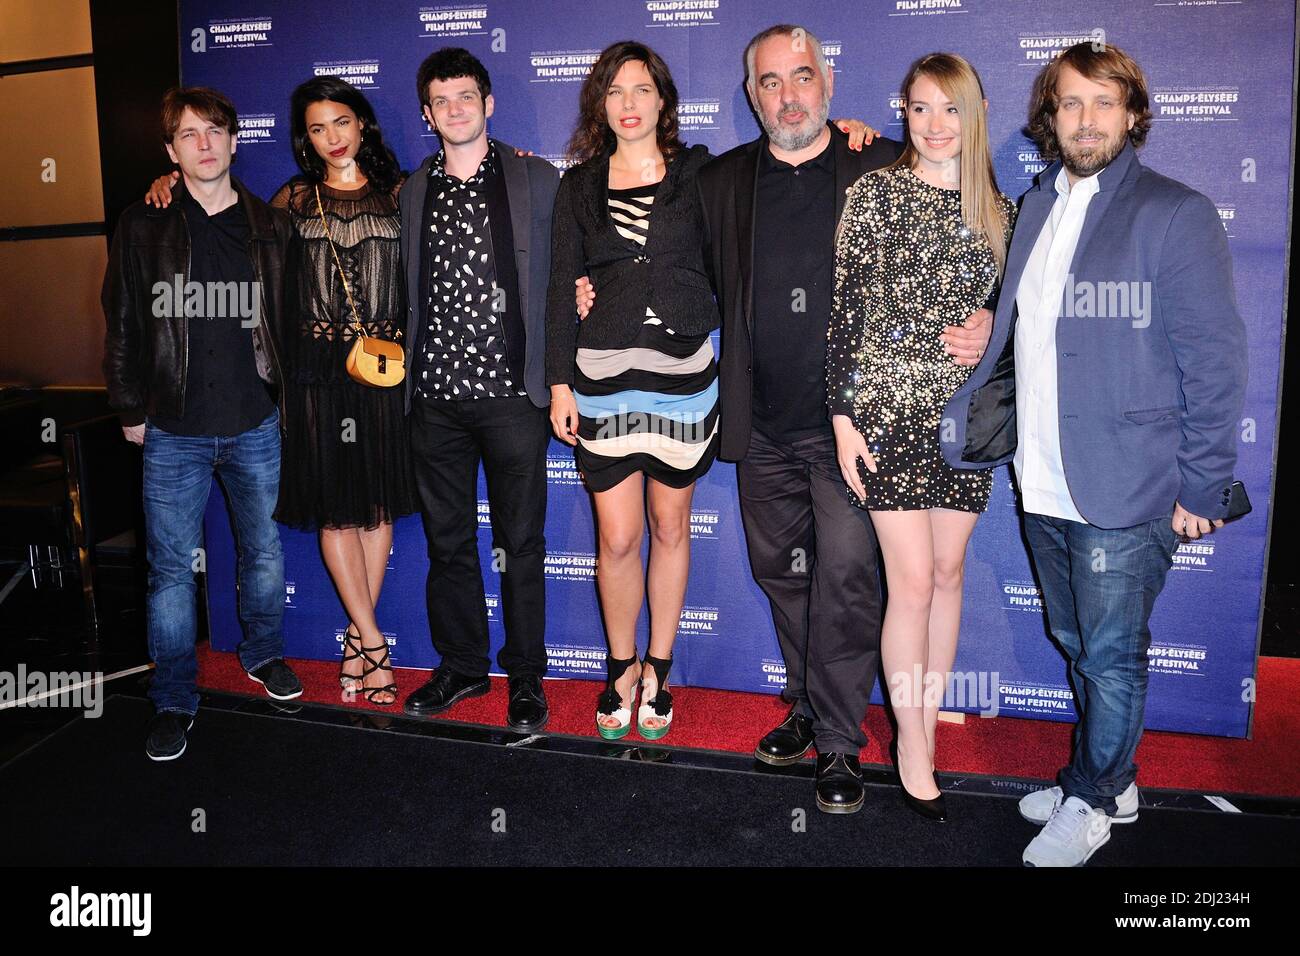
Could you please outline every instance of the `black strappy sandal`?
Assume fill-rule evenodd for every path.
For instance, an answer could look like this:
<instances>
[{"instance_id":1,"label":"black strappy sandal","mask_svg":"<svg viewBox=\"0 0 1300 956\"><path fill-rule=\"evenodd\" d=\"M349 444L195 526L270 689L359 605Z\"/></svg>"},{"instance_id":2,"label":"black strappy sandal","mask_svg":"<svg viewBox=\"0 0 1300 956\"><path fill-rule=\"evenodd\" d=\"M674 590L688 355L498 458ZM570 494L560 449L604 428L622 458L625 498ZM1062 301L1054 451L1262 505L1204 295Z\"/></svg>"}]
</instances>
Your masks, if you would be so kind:
<instances>
[{"instance_id":1,"label":"black strappy sandal","mask_svg":"<svg viewBox=\"0 0 1300 956\"><path fill-rule=\"evenodd\" d=\"M630 701L624 706L621 695L615 687L615 683L638 659L635 654L629 659L617 659L607 654L606 661L607 677L605 690L598 696L597 717L597 727L601 737L608 740L619 739L627 735L631 725L631 708L635 704L639 683L632 684ZM620 722L615 727L606 726L599 721L602 716L613 716Z\"/></svg>"},{"instance_id":2,"label":"black strappy sandal","mask_svg":"<svg viewBox=\"0 0 1300 956\"><path fill-rule=\"evenodd\" d=\"M343 666L352 660L361 659L365 656L361 653L359 632L354 642L351 631L352 625L350 622L345 632L343 641L344 653L341 662L339 680L341 688L346 692L354 694L362 689L362 677L343 673Z\"/></svg>"},{"instance_id":3,"label":"black strappy sandal","mask_svg":"<svg viewBox=\"0 0 1300 956\"><path fill-rule=\"evenodd\" d=\"M651 700L643 700L638 712L638 731L644 739L656 740L665 736L669 731L673 715L672 704L672 695L665 687L671 667L672 659L660 659L647 654L643 660L643 664L648 665L653 669L657 682L656 696ZM665 722L661 727L647 727L646 721L655 717L662 718Z\"/></svg>"},{"instance_id":4,"label":"black strappy sandal","mask_svg":"<svg viewBox=\"0 0 1300 956\"><path fill-rule=\"evenodd\" d=\"M361 645L360 650L365 662L361 677L362 683L362 694L368 702L376 706L387 707L395 705L398 700L398 689L395 682L376 688L364 688L364 680L370 674L379 670L392 670L388 645L385 640L382 657L377 664L371 655L379 650L378 648L366 648ZM391 701L376 700L374 695L388 693L394 695Z\"/></svg>"}]
</instances>

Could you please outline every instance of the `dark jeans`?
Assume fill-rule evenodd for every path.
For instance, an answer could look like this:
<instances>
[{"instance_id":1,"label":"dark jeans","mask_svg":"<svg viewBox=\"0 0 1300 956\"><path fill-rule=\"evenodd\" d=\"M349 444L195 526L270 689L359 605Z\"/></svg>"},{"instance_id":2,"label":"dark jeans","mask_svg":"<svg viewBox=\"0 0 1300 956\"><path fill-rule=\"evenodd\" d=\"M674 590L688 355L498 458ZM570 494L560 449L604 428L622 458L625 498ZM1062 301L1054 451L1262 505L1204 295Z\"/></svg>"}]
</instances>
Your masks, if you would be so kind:
<instances>
[{"instance_id":1,"label":"dark jeans","mask_svg":"<svg viewBox=\"0 0 1300 956\"><path fill-rule=\"evenodd\" d=\"M794 701L799 712L813 717L817 751L856 754L867 741L861 727L879 667L881 605L876 538L867 512L850 505L837 462L834 436L829 434L788 443L775 442L754 429L747 456L736 466L739 496L752 573L769 600L786 670L786 698Z\"/></svg>"},{"instance_id":2,"label":"dark jeans","mask_svg":"<svg viewBox=\"0 0 1300 956\"><path fill-rule=\"evenodd\" d=\"M238 613L244 635L237 652L244 670L251 671L284 654L281 628L285 598L283 559L278 527L272 518L278 496L280 466L279 412L273 412L261 425L232 437L179 436L147 423L143 452L143 491L148 564L147 633L150 655L156 666L149 692L156 709L193 715L197 711L195 574L201 553L202 522L214 473L226 491L234 522L237 554Z\"/></svg>"},{"instance_id":3,"label":"dark jeans","mask_svg":"<svg viewBox=\"0 0 1300 956\"><path fill-rule=\"evenodd\" d=\"M1129 528L1108 530L1077 522L1026 513L1025 530L1042 590L1049 629L1067 655L1078 714L1071 761L1058 778L1065 796L1075 796L1113 816L1116 811L1115 799L1136 777L1135 753L1141 736L1148 683L1149 620L1157 597L1163 588L1177 542L1171 527L1171 515Z\"/></svg>"},{"instance_id":4,"label":"dark jeans","mask_svg":"<svg viewBox=\"0 0 1300 956\"><path fill-rule=\"evenodd\" d=\"M432 640L444 666L465 677L487 676L490 667L488 627L478 545L477 474L481 458L487 482L494 550L498 553L501 564L501 593L506 639L497 663L511 677L546 673L544 560L545 556L546 454L550 432L548 414L523 397L453 401L415 396L410 416L412 454L430 565L425 589Z\"/></svg>"}]
</instances>

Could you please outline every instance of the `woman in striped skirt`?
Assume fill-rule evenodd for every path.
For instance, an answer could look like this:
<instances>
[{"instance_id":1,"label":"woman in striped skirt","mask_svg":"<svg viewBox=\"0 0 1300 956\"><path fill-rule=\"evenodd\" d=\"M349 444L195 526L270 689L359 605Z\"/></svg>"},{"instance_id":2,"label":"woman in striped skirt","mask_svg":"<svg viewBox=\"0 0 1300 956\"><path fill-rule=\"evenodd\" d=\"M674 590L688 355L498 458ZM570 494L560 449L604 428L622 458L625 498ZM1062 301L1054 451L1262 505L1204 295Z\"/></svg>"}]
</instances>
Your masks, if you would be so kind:
<instances>
[{"instance_id":1,"label":"woman in striped skirt","mask_svg":"<svg viewBox=\"0 0 1300 956\"><path fill-rule=\"evenodd\" d=\"M709 157L705 147L686 148L677 136L676 90L663 60L641 44L622 41L602 53L580 94L581 116L569 150L577 164L565 174L557 194L553 226L552 277L548 298L547 369L553 427L560 439L575 446L575 460L593 497L598 529L597 581L609 644L606 687L598 701L596 720L600 735L611 739L627 735L639 687L638 731L653 740L667 733L672 721L672 697L666 687L689 568L689 521L694 483L709 469L717 454L717 368L710 334L719 324L703 257L705 229L695 187L695 172ZM575 319L574 281L588 274L601 299L580 325ZM638 661L634 628L648 589L651 637L644 661ZM639 556L647 518L651 534L648 574Z\"/></svg>"},{"instance_id":2,"label":"woman in striped skirt","mask_svg":"<svg viewBox=\"0 0 1300 956\"><path fill-rule=\"evenodd\" d=\"M639 471L659 483L689 492L693 482L707 471L716 454L717 414L717 366L709 332L683 336L668 327L648 305L632 347L610 349L578 348L574 392L579 414L578 445L575 454L589 488L596 492L607 490ZM644 247L657 184L609 190L608 211L617 234Z\"/></svg>"}]
</instances>

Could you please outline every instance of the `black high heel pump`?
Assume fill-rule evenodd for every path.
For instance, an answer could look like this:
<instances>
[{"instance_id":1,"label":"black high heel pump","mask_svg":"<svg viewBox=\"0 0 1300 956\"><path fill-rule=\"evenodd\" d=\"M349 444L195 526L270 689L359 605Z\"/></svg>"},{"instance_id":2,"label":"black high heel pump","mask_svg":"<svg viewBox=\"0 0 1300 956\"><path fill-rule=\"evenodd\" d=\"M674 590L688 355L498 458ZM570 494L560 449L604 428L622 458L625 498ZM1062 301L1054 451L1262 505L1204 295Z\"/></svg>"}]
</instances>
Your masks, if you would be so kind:
<instances>
[{"instance_id":1,"label":"black high heel pump","mask_svg":"<svg viewBox=\"0 0 1300 956\"><path fill-rule=\"evenodd\" d=\"M897 782L902 792L903 801L906 806L921 817L934 822L946 822L946 804L942 790L936 798L928 799L920 799L911 794L902 782L901 773L898 768L899 763L896 737L890 744L890 753ZM937 774L934 780L938 788Z\"/></svg>"}]
</instances>

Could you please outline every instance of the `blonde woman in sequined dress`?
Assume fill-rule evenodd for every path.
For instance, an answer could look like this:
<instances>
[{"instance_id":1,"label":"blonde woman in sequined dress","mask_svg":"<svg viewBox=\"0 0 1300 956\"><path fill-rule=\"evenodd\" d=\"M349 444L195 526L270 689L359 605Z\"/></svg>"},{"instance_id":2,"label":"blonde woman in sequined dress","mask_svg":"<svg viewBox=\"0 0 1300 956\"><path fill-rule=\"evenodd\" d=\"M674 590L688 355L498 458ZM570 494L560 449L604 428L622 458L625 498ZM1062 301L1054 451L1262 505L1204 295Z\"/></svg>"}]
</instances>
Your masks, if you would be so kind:
<instances>
[{"instance_id":1,"label":"blonde woman in sequined dress","mask_svg":"<svg viewBox=\"0 0 1300 956\"><path fill-rule=\"evenodd\" d=\"M946 812L934 772L935 727L958 641L965 551L979 514L986 509L991 489L992 471L957 471L943 461L938 440L943 406L972 369L951 363L938 341L938 334L994 300L1014 214L1013 202L998 191L991 164L982 87L974 69L958 55L930 54L914 63L903 85L908 134L902 156L890 167L862 176L850 190L837 235L834 293L827 354L827 395L836 437L838 460L852 503L869 511L884 555L888 597L882 632L882 662L898 727L895 759L907 804L927 818L943 820Z\"/></svg>"}]
</instances>

